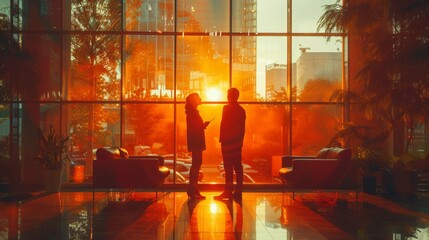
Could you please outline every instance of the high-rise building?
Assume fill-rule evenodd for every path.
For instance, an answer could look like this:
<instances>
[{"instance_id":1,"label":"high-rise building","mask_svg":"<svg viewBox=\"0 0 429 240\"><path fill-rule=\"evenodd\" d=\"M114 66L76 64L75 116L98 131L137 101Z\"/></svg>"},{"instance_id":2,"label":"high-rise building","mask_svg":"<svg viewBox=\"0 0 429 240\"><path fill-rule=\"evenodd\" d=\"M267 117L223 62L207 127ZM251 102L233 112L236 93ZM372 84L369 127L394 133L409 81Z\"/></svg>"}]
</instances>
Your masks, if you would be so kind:
<instances>
[{"instance_id":1,"label":"high-rise building","mask_svg":"<svg viewBox=\"0 0 429 240\"><path fill-rule=\"evenodd\" d=\"M342 78L342 52L313 52L303 51L300 56L296 62L296 84L298 91L303 89L306 83L310 80L325 80L333 82L340 82Z\"/></svg>"},{"instance_id":2,"label":"high-rise building","mask_svg":"<svg viewBox=\"0 0 429 240\"><path fill-rule=\"evenodd\" d=\"M266 68L266 98L271 100L272 98L273 100L273 94L276 92L280 92L282 87L286 86L287 74L287 65L285 64L280 64L272 63L274 64L267 65Z\"/></svg>"}]
</instances>

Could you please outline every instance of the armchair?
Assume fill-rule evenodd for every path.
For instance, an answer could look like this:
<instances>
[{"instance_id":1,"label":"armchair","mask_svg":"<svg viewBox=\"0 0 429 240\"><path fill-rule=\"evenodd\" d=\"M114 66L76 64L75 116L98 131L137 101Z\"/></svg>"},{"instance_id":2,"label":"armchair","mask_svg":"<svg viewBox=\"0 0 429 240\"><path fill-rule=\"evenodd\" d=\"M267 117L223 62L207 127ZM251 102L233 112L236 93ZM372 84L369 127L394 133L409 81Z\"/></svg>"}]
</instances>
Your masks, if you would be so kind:
<instances>
[{"instance_id":1,"label":"armchair","mask_svg":"<svg viewBox=\"0 0 429 240\"><path fill-rule=\"evenodd\" d=\"M158 193L158 188L162 186L166 177L171 173L168 168L164 166L164 158L161 156L128 156L128 152L124 149L115 147L103 147L96 150L96 160L94 160L93 169L93 189L100 188L122 188L127 189L146 188L155 189Z\"/></svg>"},{"instance_id":2,"label":"armchair","mask_svg":"<svg viewBox=\"0 0 429 240\"><path fill-rule=\"evenodd\" d=\"M351 158L351 149L334 147L321 149L317 155L318 156L282 156L283 166L279 171L279 174L285 186L290 187L293 193L297 190L307 190L311 189L328 190L353 190L358 191L358 168L356 163Z\"/></svg>"}]
</instances>

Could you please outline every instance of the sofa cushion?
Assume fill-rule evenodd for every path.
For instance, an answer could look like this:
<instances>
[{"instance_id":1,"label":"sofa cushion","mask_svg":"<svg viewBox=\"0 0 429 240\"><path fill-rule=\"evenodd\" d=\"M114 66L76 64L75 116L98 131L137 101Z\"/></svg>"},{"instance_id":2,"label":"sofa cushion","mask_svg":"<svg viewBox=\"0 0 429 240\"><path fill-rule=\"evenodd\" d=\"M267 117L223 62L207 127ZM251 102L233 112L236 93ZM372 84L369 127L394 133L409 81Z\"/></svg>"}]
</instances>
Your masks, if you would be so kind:
<instances>
[{"instance_id":1,"label":"sofa cushion","mask_svg":"<svg viewBox=\"0 0 429 240\"><path fill-rule=\"evenodd\" d=\"M129 158L129 154L127 150L123 148L119 148L118 146L118 149L120 153L121 158L123 159L127 159Z\"/></svg>"},{"instance_id":2,"label":"sofa cushion","mask_svg":"<svg viewBox=\"0 0 429 240\"><path fill-rule=\"evenodd\" d=\"M345 148L332 147L329 151L326 158L331 159L348 160L350 160L351 156L351 149Z\"/></svg>"},{"instance_id":3,"label":"sofa cushion","mask_svg":"<svg viewBox=\"0 0 429 240\"><path fill-rule=\"evenodd\" d=\"M329 153L331 148L322 148L318 153L316 157L316 158L321 159L326 159Z\"/></svg>"},{"instance_id":4,"label":"sofa cushion","mask_svg":"<svg viewBox=\"0 0 429 240\"><path fill-rule=\"evenodd\" d=\"M332 147L328 147L326 148L322 148L317 155L317 157L315 158L322 159L335 159L346 160L351 158L351 149L346 148Z\"/></svg>"},{"instance_id":5,"label":"sofa cushion","mask_svg":"<svg viewBox=\"0 0 429 240\"><path fill-rule=\"evenodd\" d=\"M117 147L101 147L103 148L98 148L96 152L96 156L97 160L113 160L124 159L128 159L129 155L128 156L128 151L125 149Z\"/></svg>"}]
</instances>

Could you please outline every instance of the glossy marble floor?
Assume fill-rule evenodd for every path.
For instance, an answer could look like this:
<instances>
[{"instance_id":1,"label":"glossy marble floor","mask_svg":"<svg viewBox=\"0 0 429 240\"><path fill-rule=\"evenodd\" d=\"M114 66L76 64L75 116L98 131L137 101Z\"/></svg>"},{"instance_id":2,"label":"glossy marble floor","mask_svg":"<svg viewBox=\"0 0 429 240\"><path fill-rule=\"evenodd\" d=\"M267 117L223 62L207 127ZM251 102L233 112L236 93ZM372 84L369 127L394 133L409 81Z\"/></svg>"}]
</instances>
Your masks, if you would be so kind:
<instances>
[{"instance_id":1,"label":"glossy marble floor","mask_svg":"<svg viewBox=\"0 0 429 240\"><path fill-rule=\"evenodd\" d=\"M82 192L62 192L57 194L33 193L2 197L0 203L0 239L265 239L402 239L429 239L429 197L424 194L404 200L389 200L383 197L359 193L357 202L355 193L327 193L315 192L295 194L294 201L290 192L244 192L242 203L234 201L217 201L212 198L220 192L202 192L208 199L197 202L188 202L185 192L170 192L158 193L158 200L153 200L156 194L149 192L124 193L120 192Z\"/></svg>"}]
</instances>

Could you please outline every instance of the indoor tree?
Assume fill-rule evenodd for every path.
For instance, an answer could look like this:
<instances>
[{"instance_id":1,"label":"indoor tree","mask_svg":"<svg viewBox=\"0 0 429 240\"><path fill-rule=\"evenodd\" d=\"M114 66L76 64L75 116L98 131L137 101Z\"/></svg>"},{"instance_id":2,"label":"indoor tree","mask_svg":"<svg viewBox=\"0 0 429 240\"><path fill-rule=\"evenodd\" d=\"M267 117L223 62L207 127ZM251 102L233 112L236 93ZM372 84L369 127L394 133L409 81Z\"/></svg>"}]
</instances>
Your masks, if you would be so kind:
<instances>
[{"instance_id":1,"label":"indoor tree","mask_svg":"<svg viewBox=\"0 0 429 240\"><path fill-rule=\"evenodd\" d=\"M429 24L429 2L425 0L352 0L326 5L324 14L320 18L318 24L318 31L323 30L327 33L346 33L350 44L361 45L359 68L354 76L349 76L359 81L359 88L351 89L336 95L344 100L350 100L361 108L366 118L381 121L384 125L383 131L372 138L385 139L393 131L397 133L404 132L404 126L408 134L405 149L406 153L415 127L419 124L427 123L429 108L428 90L429 86Z\"/></svg>"}]
</instances>

